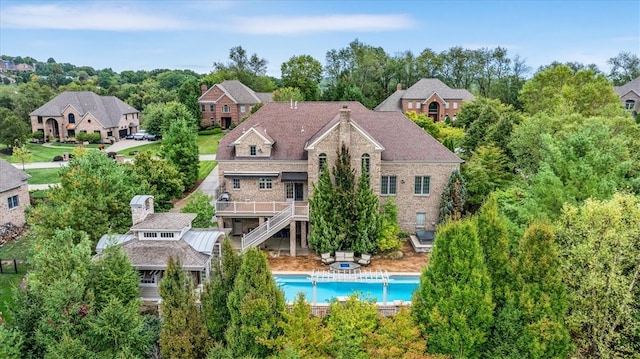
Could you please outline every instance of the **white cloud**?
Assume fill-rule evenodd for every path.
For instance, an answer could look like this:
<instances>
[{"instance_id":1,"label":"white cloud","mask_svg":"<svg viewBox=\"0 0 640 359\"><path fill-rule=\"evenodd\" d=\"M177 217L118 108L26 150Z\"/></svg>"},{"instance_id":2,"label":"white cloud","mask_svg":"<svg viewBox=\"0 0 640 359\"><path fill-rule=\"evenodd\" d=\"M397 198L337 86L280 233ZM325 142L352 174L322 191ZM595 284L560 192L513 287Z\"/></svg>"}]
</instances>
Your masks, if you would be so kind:
<instances>
[{"instance_id":1,"label":"white cloud","mask_svg":"<svg viewBox=\"0 0 640 359\"><path fill-rule=\"evenodd\" d=\"M102 3L74 3L74 5L20 5L3 8L0 16L2 19L0 27L5 28L36 29L79 30L126 31L169 30L180 29L186 27L185 23L169 16L146 13L140 9L127 6L114 6L114 3L106 2Z\"/></svg>"},{"instance_id":2,"label":"white cloud","mask_svg":"<svg viewBox=\"0 0 640 359\"><path fill-rule=\"evenodd\" d=\"M273 34L282 35L306 33L356 31L389 31L407 29L411 28L415 25L415 21L408 15L401 14L379 15L371 15L361 14L359 15L334 15L312 16L266 16L247 18L239 18L235 20L234 28L236 32L252 34Z\"/></svg>"}]
</instances>

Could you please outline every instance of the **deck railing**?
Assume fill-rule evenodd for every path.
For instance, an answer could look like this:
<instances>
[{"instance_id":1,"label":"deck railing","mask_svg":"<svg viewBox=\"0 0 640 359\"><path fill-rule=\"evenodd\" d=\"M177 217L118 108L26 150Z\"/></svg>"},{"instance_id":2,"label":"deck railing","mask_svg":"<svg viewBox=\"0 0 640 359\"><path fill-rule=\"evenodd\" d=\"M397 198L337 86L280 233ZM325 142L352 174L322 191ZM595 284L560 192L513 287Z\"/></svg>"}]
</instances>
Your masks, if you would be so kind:
<instances>
[{"instance_id":1,"label":"deck railing","mask_svg":"<svg viewBox=\"0 0 640 359\"><path fill-rule=\"evenodd\" d=\"M215 201L216 214L221 216L238 215L274 215L281 212L293 205L295 206L294 216L301 218L301 217L308 218L308 204L304 202L254 202L250 201L246 202L234 201Z\"/></svg>"}]
</instances>

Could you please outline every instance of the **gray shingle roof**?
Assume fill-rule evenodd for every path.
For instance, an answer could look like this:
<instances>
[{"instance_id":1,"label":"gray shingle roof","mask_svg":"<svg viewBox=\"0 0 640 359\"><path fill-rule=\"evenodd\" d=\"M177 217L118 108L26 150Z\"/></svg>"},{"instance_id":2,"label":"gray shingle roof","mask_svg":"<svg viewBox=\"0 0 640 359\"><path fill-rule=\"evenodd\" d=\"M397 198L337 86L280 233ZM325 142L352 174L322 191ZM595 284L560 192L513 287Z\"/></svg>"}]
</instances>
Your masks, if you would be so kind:
<instances>
[{"instance_id":1,"label":"gray shingle roof","mask_svg":"<svg viewBox=\"0 0 640 359\"><path fill-rule=\"evenodd\" d=\"M343 105L347 105L351 113L351 120L370 135L385 148L380 155L384 161L407 161L461 163L459 158L400 112L377 112L368 109L358 102L299 102L296 110L292 109L289 102L274 102L268 103L243 123L239 125L220 141L217 156L218 160L234 160L234 142L241 136L243 131L257 125L266 130L276 143L272 150L270 160L307 160L307 153L304 149L306 144L313 138L317 138L322 130L332 126L326 126L338 116ZM265 158L255 158L259 161Z\"/></svg>"},{"instance_id":2,"label":"gray shingle roof","mask_svg":"<svg viewBox=\"0 0 640 359\"><path fill-rule=\"evenodd\" d=\"M376 111L402 111L401 99L427 99L436 93L444 100L460 99L464 101L471 100L475 98L470 92L465 89L453 89L448 86L438 79L434 78L423 78L410 87L406 90L398 90L391 95L375 108Z\"/></svg>"},{"instance_id":3,"label":"gray shingle roof","mask_svg":"<svg viewBox=\"0 0 640 359\"><path fill-rule=\"evenodd\" d=\"M239 104L255 104L261 102L261 100L253 90L243 84L239 81L235 80L227 80L218 85L225 93L231 97Z\"/></svg>"},{"instance_id":4,"label":"gray shingle roof","mask_svg":"<svg viewBox=\"0 0 640 359\"><path fill-rule=\"evenodd\" d=\"M193 248L183 240L141 240L134 238L124 243L122 249L128 256L131 261L133 266L139 269L165 269L170 257L180 259L183 268L188 269L202 269L206 267L207 263L210 259L210 256L199 252Z\"/></svg>"},{"instance_id":5,"label":"gray shingle roof","mask_svg":"<svg viewBox=\"0 0 640 359\"><path fill-rule=\"evenodd\" d=\"M191 226L191 222L195 219L197 215L192 213L154 213L146 215L148 216L141 222L131 227L131 231L156 230L181 230Z\"/></svg>"},{"instance_id":6,"label":"gray shingle roof","mask_svg":"<svg viewBox=\"0 0 640 359\"><path fill-rule=\"evenodd\" d=\"M31 177L30 175L17 168L5 160L0 159L0 192L4 192L21 186Z\"/></svg>"},{"instance_id":7,"label":"gray shingle roof","mask_svg":"<svg viewBox=\"0 0 640 359\"><path fill-rule=\"evenodd\" d=\"M636 92L636 94L640 96L640 76L623 85L616 87L615 88L616 93L620 96L625 96L628 92L632 91Z\"/></svg>"},{"instance_id":8,"label":"gray shingle roof","mask_svg":"<svg viewBox=\"0 0 640 359\"><path fill-rule=\"evenodd\" d=\"M83 117L86 113L90 113L106 128L117 127L121 117L125 114L139 113L139 111L121 100L114 96L101 96L89 91L83 91L75 92L65 91L34 111L30 113L30 116L60 116L64 110L68 105L73 106Z\"/></svg>"}]
</instances>

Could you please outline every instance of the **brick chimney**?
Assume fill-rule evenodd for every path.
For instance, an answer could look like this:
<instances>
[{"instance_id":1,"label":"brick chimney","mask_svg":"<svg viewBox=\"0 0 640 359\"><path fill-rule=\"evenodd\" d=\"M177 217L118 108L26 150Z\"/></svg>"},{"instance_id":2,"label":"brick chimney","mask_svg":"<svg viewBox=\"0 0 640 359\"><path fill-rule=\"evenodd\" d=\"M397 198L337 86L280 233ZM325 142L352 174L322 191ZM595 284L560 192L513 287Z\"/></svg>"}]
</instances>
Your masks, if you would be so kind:
<instances>
[{"instance_id":1,"label":"brick chimney","mask_svg":"<svg viewBox=\"0 0 640 359\"><path fill-rule=\"evenodd\" d=\"M347 148L350 148L350 111L346 105L340 110L339 121L339 133L340 141L338 145L339 146L338 151L343 143Z\"/></svg>"},{"instance_id":2,"label":"brick chimney","mask_svg":"<svg viewBox=\"0 0 640 359\"><path fill-rule=\"evenodd\" d=\"M153 201L154 197L149 195L137 195L130 201L130 205L132 213L132 225L134 226L139 223L145 220L148 215L154 213L154 203Z\"/></svg>"},{"instance_id":3,"label":"brick chimney","mask_svg":"<svg viewBox=\"0 0 640 359\"><path fill-rule=\"evenodd\" d=\"M208 89L206 84L202 84L201 87L201 94L204 94Z\"/></svg>"},{"instance_id":4,"label":"brick chimney","mask_svg":"<svg viewBox=\"0 0 640 359\"><path fill-rule=\"evenodd\" d=\"M398 83L396 87L397 92L398 91L402 90L402 84L400 83Z\"/></svg>"}]
</instances>

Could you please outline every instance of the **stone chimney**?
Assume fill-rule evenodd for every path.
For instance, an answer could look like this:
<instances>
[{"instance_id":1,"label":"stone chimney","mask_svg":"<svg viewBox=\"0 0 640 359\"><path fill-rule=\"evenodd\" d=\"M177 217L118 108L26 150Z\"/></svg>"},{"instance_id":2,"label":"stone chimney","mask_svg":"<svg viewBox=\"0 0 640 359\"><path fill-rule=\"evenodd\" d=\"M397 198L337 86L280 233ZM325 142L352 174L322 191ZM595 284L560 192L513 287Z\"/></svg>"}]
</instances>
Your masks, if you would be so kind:
<instances>
[{"instance_id":1,"label":"stone chimney","mask_svg":"<svg viewBox=\"0 0 640 359\"><path fill-rule=\"evenodd\" d=\"M201 87L201 94L204 94L208 89L206 84L202 84Z\"/></svg>"},{"instance_id":2,"label":"stone chimney","mask_svg":"<svg viewBox=\"0 0 640 359\"><path fill-rule=\"evenodd\" d=\"M347 148L350 148L350 129L351 125L350 116L350 111L346 105L340 110L339 121L339 134L340 140L338 146L339 151L343 143Z\"/></svg>"},{"instance_id":3,"label":"stone chimney","mask_svg":"<svg viewBox=\"0 0 640 359\"><path fill-rule=\"evenodd\" d=\"M139 223L145 220L148 215L154 213L154 207L153 196L147 195L137 195L130 201L130 205L132 213L132 225L134 226Z\"/></svg>"},{"instance_id":4,"label":"stone chimney","mask_svg":"<svg viewBox=\"0 0 640 359\"><path fill-rule=\"evenodd\" d=\"M398 83L396 87L397 92L398 91L402 90L402 84L400 83Z\"/></svg>"}]
</instances>

